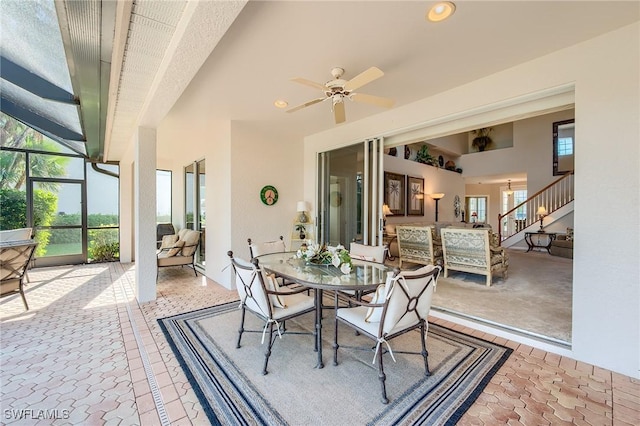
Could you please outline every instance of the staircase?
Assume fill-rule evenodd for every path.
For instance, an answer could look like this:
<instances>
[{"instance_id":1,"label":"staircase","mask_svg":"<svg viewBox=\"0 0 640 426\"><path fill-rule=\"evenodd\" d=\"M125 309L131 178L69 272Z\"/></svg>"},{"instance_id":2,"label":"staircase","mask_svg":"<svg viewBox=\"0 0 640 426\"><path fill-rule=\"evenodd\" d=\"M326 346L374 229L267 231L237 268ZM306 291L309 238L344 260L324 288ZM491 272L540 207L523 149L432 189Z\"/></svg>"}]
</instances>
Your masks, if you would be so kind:
<instances>
[{"instance_id":1,"label":"staircase","mask_svg":"<svg viewBox=\"0 0 640 426\"><path fill-rule=\"evenodd\" d=\"M537 213L540 207L545 207L548 215L566 208L574 199L574 172L570 172L545 187L520 204L503 214L499 214L498 221L498 234L501 242L511 238L521 236L516 240L522 240L525 230L539 222L540 218ZM526 214L525 219L513 219L517 211L522 211L523 209Z\"/></svg>"}]
</instances>

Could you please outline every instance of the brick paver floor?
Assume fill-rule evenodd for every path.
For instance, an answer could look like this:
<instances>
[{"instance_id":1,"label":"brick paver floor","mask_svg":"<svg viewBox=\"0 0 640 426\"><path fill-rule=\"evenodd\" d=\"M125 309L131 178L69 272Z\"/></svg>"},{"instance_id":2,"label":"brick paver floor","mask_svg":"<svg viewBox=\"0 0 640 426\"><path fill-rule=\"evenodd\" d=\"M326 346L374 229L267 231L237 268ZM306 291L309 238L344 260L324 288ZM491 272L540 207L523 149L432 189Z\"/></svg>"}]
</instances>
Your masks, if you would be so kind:
<instances>
[{"instance_id":1,"label":"brick paver floor","mask_svg":"<svg viewBox=\"0 0 640 426\"><path fill-rule=\"evenodd\" d=\"M37 269L29 271L30 281L26 288L30 311L25 311L19 295L0 299L1 350L0 367L0 424L23 425L190 425L207 425L208 421L197 398L158 325L156 319L238 299L237 294L185 268L167 268L160 271L157 301L139 305L134 296L135 267L131 264L108 263ZM460 421L460 425L636 425L640 424L640 381L590 365L434 318L434 322L512 347L514 352Z\"/></svg>"}]
</instances>

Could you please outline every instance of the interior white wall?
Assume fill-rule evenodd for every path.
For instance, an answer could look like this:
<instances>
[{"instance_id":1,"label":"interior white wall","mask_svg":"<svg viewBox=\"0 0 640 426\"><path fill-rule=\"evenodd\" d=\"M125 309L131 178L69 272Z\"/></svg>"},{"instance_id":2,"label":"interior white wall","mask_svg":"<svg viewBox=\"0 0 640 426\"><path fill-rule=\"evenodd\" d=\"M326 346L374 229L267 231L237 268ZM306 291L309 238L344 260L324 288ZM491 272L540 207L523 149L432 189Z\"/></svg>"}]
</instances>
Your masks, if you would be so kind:
<instances>
[{"instance_id":1,"label":"interior white wall","mask_svg":"<svg viewBox=\"0 0 640 426\"><path fill-rule=\"evenodd\" d=\"M481 119L487 120L492 104L496 105L496 117L503 113L498 106L529 98L532 94L569 86L575 86L576 140L580 141L580 149L576 151L576 170L585 170L576 176L575 228L572 352L574 358L635 377L640 377L640 272L638 266L640 255L639 197L640 191L639 158L640 90L640 23L629 26L417 102L327 131L305 137L304 197L309 198L316 192L315 153L339 147L377 135L385 135L431 121L440 125L444 117L452 117L450 126L455 129L455 120L464 118L466 124L483 125L476 112L480 110L486 113ZM614 214L624 214L625 220L622 224L611 219Z\"/></svg>"},{"instance_id":2,"label":"interior white wall","mask_svg":"<svg viewBox=\"0 0 640 426\"><path fill-rule=\"evenodd\" d=\"M302 196L302 183L303 165L301 161L303 149L303 140L295 140L283 133L270 134L262 129L258 124L246 122L232 122L232 150L231 159L233 166L231 177L232 209L232 240L229 248L239 257L248 259L249 255L247 239L259 242L276 240L283 235L287 247L290 247L289 237L292 230L292 223L297 215L296 208L297 201L307 201L310 205L314 204L315 196L304 200ZM272 185L278 190L278 201L270 206L263 204L260 198L260 191L266 185Z\"/></svg>"}]
</instances>

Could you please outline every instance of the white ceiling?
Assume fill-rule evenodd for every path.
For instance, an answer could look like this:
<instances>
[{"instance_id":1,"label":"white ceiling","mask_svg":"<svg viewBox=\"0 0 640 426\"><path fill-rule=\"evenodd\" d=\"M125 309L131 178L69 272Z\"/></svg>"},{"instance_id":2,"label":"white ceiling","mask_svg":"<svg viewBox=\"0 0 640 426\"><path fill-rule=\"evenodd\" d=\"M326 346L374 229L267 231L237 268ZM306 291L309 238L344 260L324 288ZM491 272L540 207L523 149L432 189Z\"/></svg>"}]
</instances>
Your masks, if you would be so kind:
<instances>
[{"instance_id":1,"label":"white ceiling","mask_svg":"<svg viewBox=\"0 0 640 426\"><path fill-rule=\"evenodd\" d=\"M160 1L135 0L132 9L149 15L157 6L163 13L149 19L120 17L128 26L128 33L119 40L126 53L112 62L122 60L121 73L111 83L117 98L108 120L113 131L107 142L110 161L120 159L137 125L156 126L174 104L198 69L199 93L208 96L209 115L216 118L257 122L300 137L335 127L329 103L323 102L291 114L275 108L272 102L283 98L292 107L322 95L321 91L289 81L296 76L323 83L331 79L330 69L338 65L346 70L344 78L348 80L373 65L386 72L383 77L361 88L359 92L394 98L397 107L464 84L640 20L640 2L579 1L458 1L456 13L447 21L435 24L425 21L424 16L432 2L368 1L347 2L329 1L250 1L243 8L244 2L175 2L170 8ZM383 108L347 101L346 108L347 123L382 112ZM154 57L146 60L152 50Z\"/></svg>"}]
</instances>

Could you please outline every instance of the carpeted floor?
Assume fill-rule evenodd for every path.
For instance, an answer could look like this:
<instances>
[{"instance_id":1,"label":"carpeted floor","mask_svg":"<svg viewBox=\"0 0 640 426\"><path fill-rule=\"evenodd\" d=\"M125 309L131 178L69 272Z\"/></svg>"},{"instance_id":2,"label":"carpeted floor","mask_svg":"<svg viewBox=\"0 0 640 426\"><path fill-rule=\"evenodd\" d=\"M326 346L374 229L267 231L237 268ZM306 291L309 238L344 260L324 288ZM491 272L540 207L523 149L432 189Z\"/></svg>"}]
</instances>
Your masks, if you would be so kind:
<instances>
[{"instance_id":1,"label":"carpeted floor","mask_svg":"<svg viewBox=\"0 0 640 426\"><path fill-rule=\"evenodd\" d=\"M440 277L433 301L433 308L475 317L567 343L571 343L573 260L554 256L541 251L528 252L513 250L509 250L510 262L506 281L499 273L494 277L492 287L486 287L484 276L452 271L448 278Z\"/></svg>"},{"instance_id":2,"label":"carpeted floor","mask_svg":"<svg viewBox=\"0 0 640 426\"><path fill-rule=\"evenodd\" d=\"M389 404L382 404L377 369L372 363L374 343L370 339L355 335L349 328L341 328L338 365L334 367L332 345L334 322L328 313L323 322L324 369L317 369L312 335L285 334L274 346L266 376L261 375L265 346L260 344L261 333L244 333L241 348L237 349L236 344L240 315L237 301L227 304L166 318L159 321L212 423L233 424L282 424L299 425L322 424L454 424L473 402L512 351L508 348L432 324L427 338L431 376L425 377L422 356L403 354L397 351L419 349L419 331L409 333L391 341L397 363L387 354L385 358ZM298 319L287 321L287 330L313 331L313 312ZM247 314L246 329L261 331L263 323L253 315ZM358 350L341 346L346 345L362 346L365 350Z\"/></svg>"}]
</instances>

